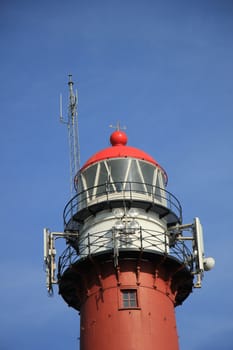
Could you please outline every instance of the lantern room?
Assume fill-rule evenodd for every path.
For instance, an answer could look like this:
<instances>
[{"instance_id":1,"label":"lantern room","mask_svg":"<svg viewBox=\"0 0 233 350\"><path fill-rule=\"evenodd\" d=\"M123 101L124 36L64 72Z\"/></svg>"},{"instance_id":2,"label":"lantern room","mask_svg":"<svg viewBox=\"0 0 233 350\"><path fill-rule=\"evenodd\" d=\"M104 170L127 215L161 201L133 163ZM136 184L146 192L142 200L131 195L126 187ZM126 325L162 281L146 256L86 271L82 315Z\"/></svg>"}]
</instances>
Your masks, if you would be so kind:
<instances>
[{"instance_id":1,"label":"lantern room","mask_svg":"<svg viewBox=\"0 0 233 350\"><path fill-rule=\"evenodd\" d=\"M163 168L150 156L146 153L134 147L127 146L127 137L125 133L121 131L115 131L110 138L112 146L100 151L91 157L84 165L76 177L76 187L79 194L78 204L78 209L81 217L86 208L93 207L94 211L102 203L110 200L113 206L118 206L120 200L129 201L133 202L137 207L142 205L148 210L148 202L151 207L155 205L173 209L176 216L180 218L180 207L178 201L169 192L165 190L167 182L167 175ZM170 216L169 220L173 221L171 213L160 208L161 214L165 213Z\"/></svg>"},{"instance_id":2,"label":"lantern room","mask_svg":"<svg viewBox=\"0 0 233 350\"><path fill-rule=\"evenodd\" d=\"M123 132L119 130L112 133L110 140L112 146L100 151L95 154L86 162L77 175L75 180L78 194L70 201L65 209L64 216L66 229L69 230L78 224L79 236L77 244L80 257L85 257L91 254L103 253L113 249L134 250L142 249L164 253L169 253L169 238L166 233L169 225L174 225L182 222L182 211L179 201L165 189L167 182L167 175L163 168L148 154L136 148L127 146L127 135Z\"/></svg>"}]
</instances>

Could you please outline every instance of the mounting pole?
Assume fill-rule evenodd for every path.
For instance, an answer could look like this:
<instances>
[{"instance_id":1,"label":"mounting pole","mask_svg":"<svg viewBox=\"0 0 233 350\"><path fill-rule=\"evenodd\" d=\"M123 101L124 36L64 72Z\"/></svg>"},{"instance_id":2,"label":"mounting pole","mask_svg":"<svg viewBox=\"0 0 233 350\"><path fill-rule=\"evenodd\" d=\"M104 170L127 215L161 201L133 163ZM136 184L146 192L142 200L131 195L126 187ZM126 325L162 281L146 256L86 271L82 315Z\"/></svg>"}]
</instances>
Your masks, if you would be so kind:
<instances>
[{"instance_id":1,"label":"mounting pole","mask_svg":"<svg viewBox=\"0 0 233 350\"><path fill-rule=\"evenodd\" d=\"M73 87L74 83L73 83L71 74L69 74L69 79L68 83L69 89L69 95L68 114L65 120L62 114L62 96L60 96L60 121L67 125L68 133L68 137L70 153L70 188L71 198L75 196L76 192L74 181L75 177L77 173L80 168L80 153L79 148L78 125L78 114L77 110L78 102L78 94L77 89L74 94Z\"/></svg>"}]
</instances>

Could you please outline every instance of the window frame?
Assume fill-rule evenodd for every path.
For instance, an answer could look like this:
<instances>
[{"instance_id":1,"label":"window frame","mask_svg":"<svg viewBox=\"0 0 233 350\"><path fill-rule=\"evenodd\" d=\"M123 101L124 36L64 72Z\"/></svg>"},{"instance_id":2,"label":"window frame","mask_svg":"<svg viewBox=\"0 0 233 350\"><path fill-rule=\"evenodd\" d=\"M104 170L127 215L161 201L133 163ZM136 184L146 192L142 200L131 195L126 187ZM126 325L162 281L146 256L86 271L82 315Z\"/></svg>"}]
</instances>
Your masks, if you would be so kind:
<instances>
[{"instance_id":1,"label":"window frame","mask_svg":"<svg viewBox=\"0 0 233 350\"><path fill-rule=\"evenodd\" d=\"M125 287L120 287L118 290L118 309L121 310L139 310L141 309L140 305L139 292L138 288L135 286L123 286ZM136 301L135 305L131 306L130 305L130 301L134 300L132 299L128 299L129 304L126 306L124 306L124 292L129 292L127 293L134 292L135 294L135 301ZM127 300L126 298L125 301Z\"/></svg>"}]
</instances>

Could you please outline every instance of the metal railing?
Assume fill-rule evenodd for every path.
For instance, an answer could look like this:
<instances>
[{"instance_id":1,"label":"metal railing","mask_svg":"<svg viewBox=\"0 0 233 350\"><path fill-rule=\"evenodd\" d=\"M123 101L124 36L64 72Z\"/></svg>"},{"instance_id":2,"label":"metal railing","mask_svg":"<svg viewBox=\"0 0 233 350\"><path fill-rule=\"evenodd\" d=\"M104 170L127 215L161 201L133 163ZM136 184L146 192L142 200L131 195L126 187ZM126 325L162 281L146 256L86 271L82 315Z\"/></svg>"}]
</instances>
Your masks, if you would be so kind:
<instances>
[{"instance_id":1,"label":"metal railing","mask_svg":"<svg viewBox=\"0 0 233 350\"><path fill-rule=\"evenodd\" d=\"M176 242L175 244L172 244L171 237L169 232L160 232L153 230L147 230L140 228L136 234L131 234L117 233L114 229L110 232L103 231L90 234L88 232L85 236L77 238L77 246L79 246L79 251L78 251L69 245L62 254L59 259L58 268L58 280L62 275L66 269L81 259L98 254L105 254L103 253L111 252L114 258L114 262L118 260L119 252L128 251L142 252L143 253L149 252L175 258L181 263L185 265L188 270L192 272L194 268L193 261L193 256L191 252L191 247L187 241L185 242L181 240Z\"/></svg>"},{"instance_id":2,"label":"metal railing","mask_svg":"<svg viewBox=\"0 0 233 350\"><path fill-rule=\"evenodd\" d=\"M63 217L65 228L74 215L81 210L87 208L92 205L103 202L108 202L112 200L121 200L125 201L128 200L132 201L141 200L153 205L159 205L168 209L175 214L180 222L182 222L182 208L180 203L176 197L168 191L160 187L140 182L116 182L106 182L106 183L91 187L78 193L68 202L64 209Z\"/></svg>"}]
</instances>

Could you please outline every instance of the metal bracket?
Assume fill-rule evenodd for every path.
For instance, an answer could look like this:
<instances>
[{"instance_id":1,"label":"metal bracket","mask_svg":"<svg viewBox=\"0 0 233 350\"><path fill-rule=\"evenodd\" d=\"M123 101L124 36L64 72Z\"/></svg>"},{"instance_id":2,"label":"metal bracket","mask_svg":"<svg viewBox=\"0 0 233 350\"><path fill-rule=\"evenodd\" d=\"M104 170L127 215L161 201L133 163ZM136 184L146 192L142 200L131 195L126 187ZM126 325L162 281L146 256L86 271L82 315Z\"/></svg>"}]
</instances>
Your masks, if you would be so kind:
<instances>
[{"instance_id":1,"label":"metal bracket","mask_svg":"<svg viewBox=\"0 0 233 350\"><path fill-rule=\"evenodd\" d=\"M63 232L51 232L48 228L44 228L44 263L46 275L46 285L49 295L53 295L53 285L58 283L58 281L56 277L56 257L55 240L58 238L63 238L67 240L68 239L72 237L77 237L77 233Z\"/></svg>"},{"instance_id":2,"label":"metal bracket","mask_svg":"<svg viewBox=\"0 0 233 350\"><path fill-rule=\"evenodd\" d=\"M204 272L204 270L208 270L212 267L205 269L205 263L210 258L205 258L204 250L202 225L201 224L199 218L195 217L193 223L181 225L177 224L178 225L168 228L168 232L170 239L170 247L174 247L178 241L179 242L190 241L192 246L191 248L192 254L191 258L192 266L192 273L196 278L194 285L195 288L201 288L202 284L202 280ZM191 235L184 235L182 232L187 231L191 232Z\"/></svg>"}]
</instances>

